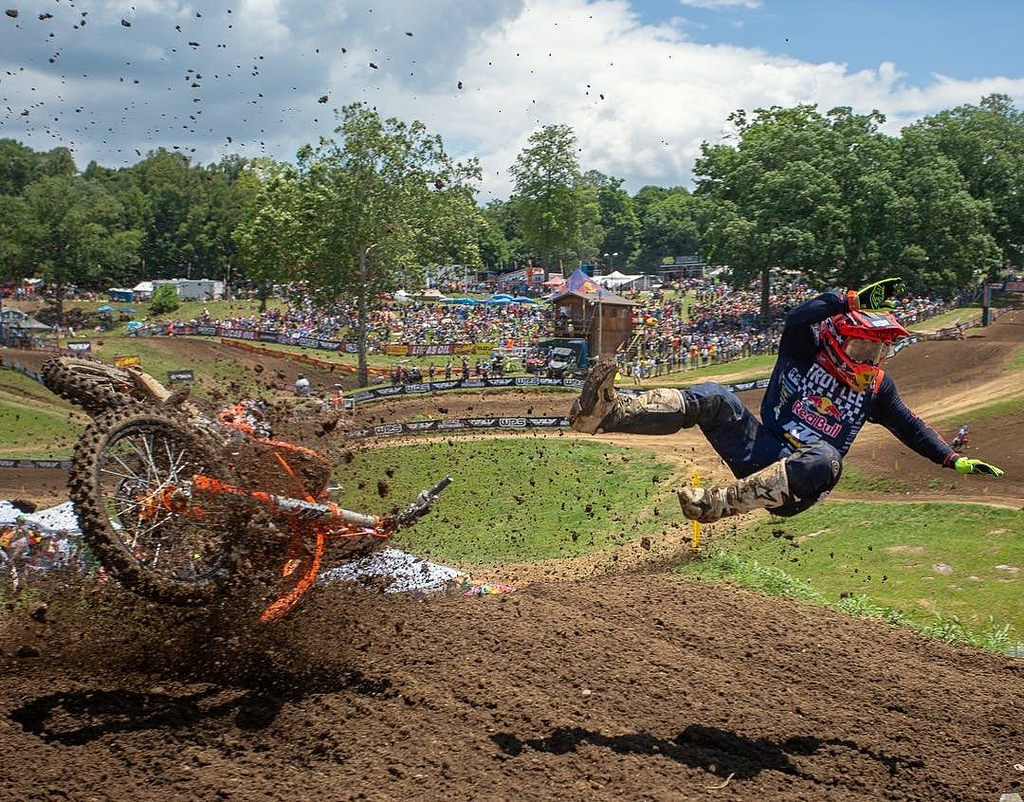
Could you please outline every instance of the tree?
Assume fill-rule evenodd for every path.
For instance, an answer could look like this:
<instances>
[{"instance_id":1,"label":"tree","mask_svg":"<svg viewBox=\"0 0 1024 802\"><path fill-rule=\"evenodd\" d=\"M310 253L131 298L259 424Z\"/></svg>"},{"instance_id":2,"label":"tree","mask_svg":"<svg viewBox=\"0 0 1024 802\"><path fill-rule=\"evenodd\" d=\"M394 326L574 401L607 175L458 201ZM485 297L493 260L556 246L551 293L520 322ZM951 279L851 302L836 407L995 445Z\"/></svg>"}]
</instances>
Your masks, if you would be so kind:
<instances>
[{"instance_id":1,"label":"tree","mask_svg":"<svg viewBox=\"0 0 1024 802\"><path fill-rule=\"evenodd\" d=\"M504 241L505 246L502 250L504 257L501 261L510 263L514 266L523 264L530 258L530 254L520 235L520 217L516 198L505 200L496 199L489 202L483 210L483 217L495 234ZM495 269L501 269L503 264L494 264L488 260L488 251L482 247L481 256L485 264L489 264Z\"/></svg>"},{"instance_id":2,"label":"tree","mask_svg":"<svg viewBox=\"0 0 1024 802\"><path fill-rule=\"evenodd\" d=\"M982 98L979 105L963 105L924 119L907 128L904 136L925 138L943 155L954 162L966 182L966 187L973 198L990 202L993 214L990 229L1004 260L1019 263L1024 252L1024 121L1024 114L1015 108L1008 95L993 94Z\"/></svg>"},{"instance_id":3,"label":"tree","mask_svg":"<svg viewBox=\"0 0 1024 802\"><path fill-rule=\"evenodd\" d=\"M265 310L270 287L275 283L286 283L303 269L305 225L300 212L298 172L289 165L264 161L257 168L261 180L257 194L233 234L239 248L239 263L244 276L257 284L261 311Z\"/></svg>"},{"instance_id":4,"label":"tree","mask_svg":"<svg viewBox=\"0 0 1024 802\"><path fill-rule=\"evenodd\" d=\"M174 312L179 308L180 304L179 298L176 287L172 284L161 284L154 289L151 299L150 312L155 315L159 315Z\"/></svg>"},{"instance_id":5,"label":"tree","mask_svg":"<svg viewBox=\"0 0 1024 802\"><path fill-rule=\"evenodd\" d=\"M35 178L35 167L37 156L32 149L13 139L0 139L0 195L15 196L20 195L23 191Z\"/></svg>"},{"instance_id":6,"label":"tree","mask_svg":"<svg viewBox=\"0 0 1024 802\"><path fill-rule=\"evenodd\" d=\"M774 267L797 270L820 279L829 277L844 257L843 244L848 228L848 216L834 163L837 150L829 122L812 107L758 109L750 122L742 111L729 117L739 128L740 142L736 149L728 145L704 145L695 170L700 177L696 193L712 201L716 212L706 234L711 260L729 264L739 283L760 276L762 283L762 315L767 315L770 290L770 270Z\"/></svg>"},{"instance_id":7,"label":"tree","mask_svg":"<svg viewBox=\"0 0 1024 802\"><path fill-rule=\"evenodd\" d=\"M990 204L972 198L953 161L942 154L933 137L911 128L899 139L886 137L877 130L884 117L877 112L858 116L845 106L820 115L812 105L786 109L758 109L750 120L742 110L730 117L739 130L739 145L704 146L696 170L700 177L696 194L710 204L711 220L704 233L711 259L729 265L739 283L761 275L763 314L767 312L771 269L780 268L798 272L814 285L854 287L888 275L904 277L912 287L949 291L965 282L976 265L991 265L993 250L986 226L991 217Z\"/></svg>"},{"instance_id":8,"label":"tree","mask_svg":"<svg viewBox=\"0 0 1024 802\"><path fill-rule=\"evenodd\" d=\"M407 124L394 118L384 120L368 106L358 103L342 108L334 139L321 138L317 146L305 145L298 151L298 172L293 192L281 200L282 211L301 223L301 230L288 234L293 251L303 263L303 275L321 302L347 298L356 304L360 384L367 382L366 335L369 314L380 293L393 291L408 281L420 281L423 265L455 252L461 264L479 264L477 241L482 218L474 200L474 183L481 177L477 162L456 163L449 157L439 136L429 134L421 122Z\"/></svg>"},{"instance_id":9,"label":"tree","mask_svg":"<svg viewBox=\"0 0 1024 802\"><path fill-rule=\"evenodd\" d=\"M47 152L36 155L34 174L35 179L49 177L70 177L77 174L77 167L70 150L65 147L59 147Z\"/></svg>"},{"instance_id":10,"label":"tree","mask_svg":"<svg viewBox=\"0 0 1024 802\"><path fill-rule=\"evenodd\" d=\"M130 169L131 177L146 199L145 220L140 256L146 278L174 278L191 274L191 263L195 260L194 240L189 222L196 218L189 213L199 194L198 175L192 169L186 156L160 148L150 153Z\"/></svg>"},{"instance_id":11,"label":"tree","mask_svg":"<svg viewBox=\"0 0 1024 802\"><path fill-rule=\"evenodd\" d=\"M599 253L619 253L622 264L636 264L632 256L639 243L641 224L636 212L633 200L622 187L624 179L607 176L595 170L589 170L583 177L583 182L596 188L596 198L599 208L599 225L604 238L599 244Z\"/></svg>"},{"instance_id":12,"label":"tree","mask_svg":"<svg viewBox=\"0 0 1024 802\"><path fill-rule=\"evenodd\" d=\"M29 240L26 235L32 225L32 215L27 203L23 197L0 194L0 263L3 278L21 279L29 276L32 266Z\"/></svg>"},{"instance_id":13,"label":"tree","mask_svg":"<svg viewBox=\"0 0 1024 802\"><path fill-rule=\"evenodd\" d=\"M140 240L140 232L123 227L122 209L115 199L100 185L78 176L72 177L57 176L42 179L27 187L24 194L28 215L22 242L38 273L54 289L59 323L63 324L63 298L68 284L98 286L101 282L120 279L135 264Z\"/></svg>"},{"instance_id":14,"label":"tree","mask_svg":"<svg viewBox=\"0 0 1024 802\"><path fill-rule=\"evenodd\" d=\"M255 204L260 184L248 160L237 156L228 156L219 163L209 166L204 172L204 201L201 207L190 210L190 219L198 233L200 244L197 255L198 263L207 276L224 276L226 292L230 292L232 266L238 255L239 245L233 234L240 223L249 213Z\"/></svg>"},{"instance_id":15,"label":"tree","mask_svg":"<svg viewBox=\"0 0 1024 802\"><path fill-rule=\"evenodd\" d=\"M651 186L641 190L645 197L640 225L639 244L632 261L633 265L645 272L650 272L667 257L699 253L701 248L701 211L704 205L684 188L679 187L654 193Z\"/></svg>"},{"instance_id":16,"label":"tree","mask_svg":"<svg viewBox=\"0 0 1024 802\"><path fill-rule=\"evenodd\" d=\"M515 202L520 218L519 232L525 245L548 267L564 259L577 259L596 256L600 251L600 244L604 237L600 225L600 211L594 186L583 183L576 154L577 144L574 132L567 125L549 125L531 135L527 146L518 156L511 170L515 186Z\"/></svg>"},{"instance_id":17,"label":"tree","mask_svg":"<svg viewBox=\"0 0 1024 802\"><path fill-rule=\"evenodd\" d=\"M982 275L994 272L1000 263L1000 250L992 234L994 218L991 201L973 198L966 181L956 164L936 149L935 143L913 131L904 134L899 143L901 166L896 182L899 201L893 211L891 239L898 251L892 258L892 266L914 286L925 287L947 294L968 284L976 272Z\"/></svg>"},{"instance_id":18,"label":"tree","mask_svg":"<svg viewBox=\"0 0 1024 802\"><path fill-rule=\"evenodd\" d=\"M479 231L478 248L483 265L492 270L501 272L504 266L510 261L512 250L509 243L502 234L498 226L484 213Z\"/></svg>"}]
</instances>

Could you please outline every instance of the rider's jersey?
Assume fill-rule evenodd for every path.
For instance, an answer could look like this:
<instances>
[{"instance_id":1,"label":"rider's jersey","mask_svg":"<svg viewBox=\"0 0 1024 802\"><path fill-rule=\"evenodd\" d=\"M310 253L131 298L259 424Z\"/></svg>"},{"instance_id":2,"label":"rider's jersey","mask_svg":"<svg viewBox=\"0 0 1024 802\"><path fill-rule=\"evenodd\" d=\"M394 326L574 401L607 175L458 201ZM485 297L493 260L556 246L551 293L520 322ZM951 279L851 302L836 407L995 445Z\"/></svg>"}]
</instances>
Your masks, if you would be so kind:
<instances>
[{"instance_id":1,"label":"rider's jersey","mask_svg":"<svg viewBox=\"0 0 1024 802\"><path fill-rule=\"evenodd\" d=\"M818 363L819 344L818 324L829 317L848 311L847 299L835 292L822 295L797 306L787 316L780 342L778 358L761 406L762 423L795 449L818 442L827 442L845 456L865 422L879 423L890 430L899 440L918 453L936 463L947 465L956 457L954 450L904 404L892 379L880 370L880 379L863 391L857 391L845 385Z\"/></svg>"}]
</instances>

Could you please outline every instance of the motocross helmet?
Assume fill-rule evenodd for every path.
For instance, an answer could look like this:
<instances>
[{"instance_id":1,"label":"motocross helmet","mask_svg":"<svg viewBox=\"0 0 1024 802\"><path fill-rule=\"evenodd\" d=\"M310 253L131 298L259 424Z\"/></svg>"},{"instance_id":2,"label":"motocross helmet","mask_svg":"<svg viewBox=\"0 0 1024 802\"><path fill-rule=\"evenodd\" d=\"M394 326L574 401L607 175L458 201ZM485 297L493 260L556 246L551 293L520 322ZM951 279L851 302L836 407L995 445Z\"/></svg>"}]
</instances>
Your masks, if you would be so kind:
<instances>
[{"instance_id":1,"label":"motocross helmet","mask_svg":"<svg viewBox=\"0 0 1024 802\"><path fill-rule=\"evenodd\" d=\"M819 329L819 342L820 348L817 359L823 367L845 385L859 392L872 387L881 375L880 366L891 351L892 345L910 335L889 312L868 312L859 310L836 315L823 321Z\"/></svg>"}]
</instances>

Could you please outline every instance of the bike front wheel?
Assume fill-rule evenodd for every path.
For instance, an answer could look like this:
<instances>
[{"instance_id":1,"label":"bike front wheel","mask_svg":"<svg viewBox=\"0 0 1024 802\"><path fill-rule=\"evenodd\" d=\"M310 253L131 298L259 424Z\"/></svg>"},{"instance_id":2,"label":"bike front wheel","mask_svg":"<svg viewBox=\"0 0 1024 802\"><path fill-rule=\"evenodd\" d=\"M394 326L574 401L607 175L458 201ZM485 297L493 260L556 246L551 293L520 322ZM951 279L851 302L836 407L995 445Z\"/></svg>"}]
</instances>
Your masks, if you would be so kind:
<instances>
[{"instance_id":1,"label":"bike front wheel","mask_svg":"<svg viewBox=\"0 0 1024 802\"><path fill-rule=\"evenodd\" d=\"M231 483L230 471L206 439L183 421L152 412L122 411L101 416L85 431L76 448L69 476L69 488L85 541L103 565L119 582L142 597L169 604L202 604L212 599L236 573L239 562L237 545L250 513L245 499L225 494L193 497L189 491L196 475Z\"/></svg>"}]
</instances>

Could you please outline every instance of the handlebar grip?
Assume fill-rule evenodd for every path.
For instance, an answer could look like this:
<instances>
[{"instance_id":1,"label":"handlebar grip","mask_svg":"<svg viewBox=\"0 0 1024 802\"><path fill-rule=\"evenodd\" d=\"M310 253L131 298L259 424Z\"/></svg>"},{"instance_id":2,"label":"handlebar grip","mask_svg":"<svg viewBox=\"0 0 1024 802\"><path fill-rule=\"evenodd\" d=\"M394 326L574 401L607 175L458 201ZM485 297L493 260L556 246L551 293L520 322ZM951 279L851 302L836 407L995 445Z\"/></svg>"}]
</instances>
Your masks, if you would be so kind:
<instances>
[{"instance_id":1,"label":"handlebar grip","mask_svg":"<svg viewBox=\"0 0 1024 802\"><path fill-rule=\"evenodd\" d=\"M440 481L427 493L432 497L436 497L442 491L452 482L451 476L447 476Z\"/></svg>"}]
</instances>

